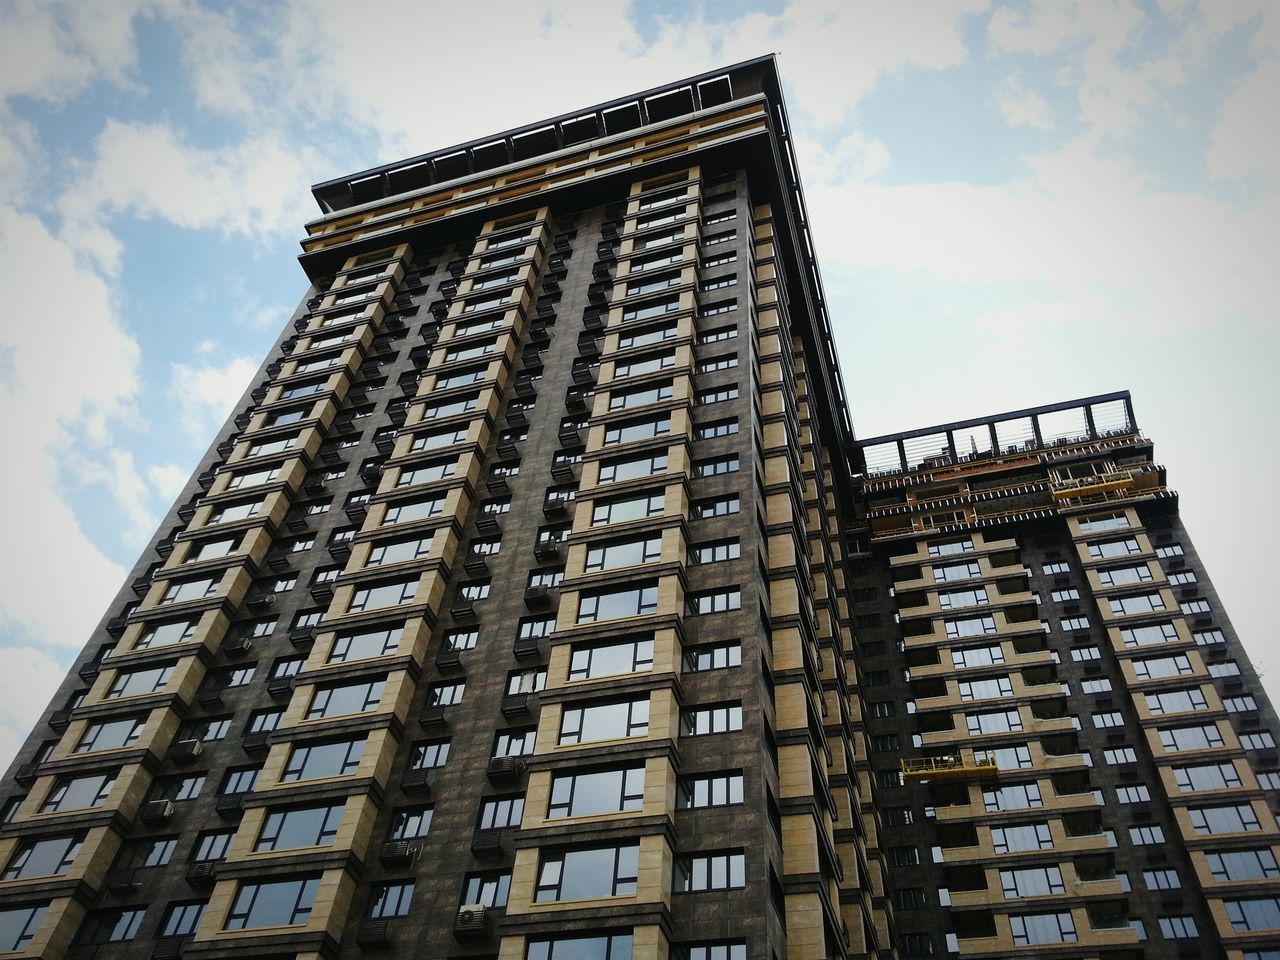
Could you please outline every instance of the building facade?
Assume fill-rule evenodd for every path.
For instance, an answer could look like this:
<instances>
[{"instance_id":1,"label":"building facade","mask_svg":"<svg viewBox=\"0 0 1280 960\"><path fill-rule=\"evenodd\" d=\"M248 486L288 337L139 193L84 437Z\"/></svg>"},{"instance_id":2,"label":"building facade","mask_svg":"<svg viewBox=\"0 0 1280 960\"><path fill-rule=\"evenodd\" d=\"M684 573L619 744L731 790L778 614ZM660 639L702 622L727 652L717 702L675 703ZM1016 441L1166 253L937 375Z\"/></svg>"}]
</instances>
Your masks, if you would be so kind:
<instances>
[{"instance_id":1,"label":"building facade","mask_svg":"<svg viewBox=\"0 0 1280 960\"><path fill-rule=\"evenodd\" d=\"M774 62L764 58L313 188L323 212L301 244L309 291L9 771L0 830L0 957L498 958L508 960L784 960L939 955L1175 956L1187 945L1242 960L1275 945L1275 718L1206 581L1124 394L981 422L890 438L854 442ZM1074 433L1041 429L1045 416L1084 409Z\"/></svg>"},{"instance_id":2,"label":"building facade","mask_svg":"<svg viewBox=\"0 0 1280 960\"><path fill-rule=\"evenodd\" d=\"M1129 394L1118 393L860 441L860 519L849 547L855 563L852 604L864 709L867 718L896 930L902 955L1175 957L1197 956L1255 960L1280 956L1277 804L1280 773L1274 713L1177 514L1177 496L1136 424Z\"/></svg>"}]
</instances>

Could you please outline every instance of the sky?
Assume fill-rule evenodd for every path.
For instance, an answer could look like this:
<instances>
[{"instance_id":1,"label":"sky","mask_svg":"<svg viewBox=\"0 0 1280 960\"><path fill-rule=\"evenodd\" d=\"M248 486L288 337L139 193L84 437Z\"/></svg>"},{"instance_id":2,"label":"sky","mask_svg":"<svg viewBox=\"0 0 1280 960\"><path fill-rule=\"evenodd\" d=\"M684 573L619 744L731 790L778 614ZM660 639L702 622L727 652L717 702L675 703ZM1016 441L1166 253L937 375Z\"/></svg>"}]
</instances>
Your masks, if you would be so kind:
<instances>
[{"instance_id":1,"label":"sky","mask_svg":"<svg viewBox=\"0 0 1280 960\"><path fill-rule=\"evenodd\" d=\"M0 557L0 764L8 764L307 286L295 261L305 221L317 215L309 184L547 117L765 53L777 52L855 428L862 437L1126 388L1181 500L1183 517L1253 660L1280 695L1280 646L1270 634L1269 548L1280 536L1269 484L1280 472L1276 440L1280 282L1280 5L1264 0L1014 3L984 0L914 2L511 2L92 0L0 0L0 278L10 293L0 313L0 421L7 431L0 511L7 543Z\"/></svg>"}]
</instances>

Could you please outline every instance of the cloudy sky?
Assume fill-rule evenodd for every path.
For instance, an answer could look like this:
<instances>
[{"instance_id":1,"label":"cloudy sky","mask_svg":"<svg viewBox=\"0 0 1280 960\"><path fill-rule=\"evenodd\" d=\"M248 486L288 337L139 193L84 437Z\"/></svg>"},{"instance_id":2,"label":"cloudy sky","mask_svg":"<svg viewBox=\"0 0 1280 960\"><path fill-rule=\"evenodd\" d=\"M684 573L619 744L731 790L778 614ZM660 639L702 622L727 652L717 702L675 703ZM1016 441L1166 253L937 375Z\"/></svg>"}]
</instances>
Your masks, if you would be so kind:
<instances>
[{"instance_id":1,"label":"cloudy sky","mask_svg":"<svg viewBox=\"0 0 1280 960\"><path fill-rule=\"evenodd\" d=\"M0 764L39 712L306 286L294 259L303 222L315 214L309 184L765 53L778 52L855 423L863 436L1127 387L1183 501L1186 520L1252 655L1280 694L1280 649L1267 626L1267 548L1280 538L1269 486L1280 470L1275 431L1280 289L1280 150L1275 112L1280 92L1280 11L1266 0L1099 2L634 2L494 3L140 0L0 0L0 276L11 293L0 317L0 397L6 425L0 612Z\"/></svg>"}]
</instances>

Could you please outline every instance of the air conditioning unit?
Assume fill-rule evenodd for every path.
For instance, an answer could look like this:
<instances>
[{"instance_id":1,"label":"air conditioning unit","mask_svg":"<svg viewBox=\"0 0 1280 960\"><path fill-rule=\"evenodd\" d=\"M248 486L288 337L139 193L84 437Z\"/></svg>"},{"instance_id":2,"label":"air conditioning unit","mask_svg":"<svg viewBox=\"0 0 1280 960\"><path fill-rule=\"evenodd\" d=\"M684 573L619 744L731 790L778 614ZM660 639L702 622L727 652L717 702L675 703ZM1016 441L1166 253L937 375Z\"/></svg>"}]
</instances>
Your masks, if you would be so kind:
<instances>
[{"instance_id":1,"label":"air conditioning unit","mask_svg":"<svg viewBox=\"0 0 1280 960\"><path fill-rule=\"evenodd\" d=\"M518 779L524 772L525 764L522 758L512 756L492 758L489 762L487 770L488 779L494 784L507 783Z\"/></svg>"},{"instance_id":2,"label":"air conditioning unit","mask_svg":"<svg viewBox=\"0 0 1280 960\"><path fill-rule=\"evenodd\" d=\"M459 909L455 922L455 935L459 937L477 937L486 935L488 923L487 908L480 904L463 904Z\"/></svg>"},{"instance_id":3,"label":"air conditioning unit","mask_svg":"<svg viewBox=\"0 0 1280 960\"><path fill-rule=\"evenodd\" d=\"M399 865L404 866L413 865L420 853L420 846L407 840L384 842L379 853L379 861L385 865Z\"/></svg>"},{"instance_id":4,"label":"air conditioning unit","mask_svg":"<svg viewBox=\"0 0 1280 960\"><path fill-rule=\"evenodd\" d=\"M190 863L187 867L185 877L189 885L196 886L204 886L212 883L214 879L216 870L216 861L202 861Z\"/></svg>"},{"instance_id":5,"label":"air conditioning unit","mask_svg":"<svg viewBox=\"0 0 1280 960\"><path fill-rule=\"evenodd\" d=\"M170 751L170 757L177 763L191 762L198 758L204 751L203 744L197 739L183 739L175 742Z\"/></svg>"},{"instance_id":6,"label":"air conditioning unit","mask_svg":"<svg viewBox=\"0 0 1280 960\"><path fill-rule=\"evenodd\" d=\"M168 799L159 799L145 802L142 806L140 817L143 822L149 824L162 823L171 818L174 811L174 804Z\"/></svg>"}]
</instances>

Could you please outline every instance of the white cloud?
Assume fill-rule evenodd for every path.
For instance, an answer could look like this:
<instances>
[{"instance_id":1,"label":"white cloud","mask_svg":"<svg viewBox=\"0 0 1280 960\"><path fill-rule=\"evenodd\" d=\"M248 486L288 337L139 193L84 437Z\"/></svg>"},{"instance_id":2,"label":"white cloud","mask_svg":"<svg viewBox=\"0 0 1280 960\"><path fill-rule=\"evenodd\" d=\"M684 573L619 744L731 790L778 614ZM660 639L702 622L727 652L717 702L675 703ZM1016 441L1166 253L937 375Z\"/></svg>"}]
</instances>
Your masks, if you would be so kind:
<instances>
[{"instance_id":1,"label":"white cloud","mask_svg":"<svg viewBox=\"0 0 1280 960\"><path fill-rule=\"evenodd\" d=\"M7 0L4 10L4 29L0 31L0 100L21 96L53 103L63 103L92 84L131 85L131 76L137 63L137 48L132 24L137 16L154 14L171 4L157 0L114 0L110 3L80 3L73 0Z\"/></svg>"},{"instance_id":2,"label":"white cloud","mask_svg":"<svg viewBox=\"0 0 1280 960\"><path fill-rule=\"evenodd\" d=\"M164 501L170 503L176 500L186 483L190 470L186 467L173 464L162 464L149 467L146 474L147 481L154 493Z\"/></svg>"},{"instance_id":3,"label":"white cloud","mask_svg":"<svg viewBox=\"0 0 1280 960\"><path fill-rule=\"evenodd\" d=\"M10 461L24 466L0 475L1 500L10 506L6 521L7 541L22 548L6 550L0 558L0 626L27 638L27 645L80 648L122 581L125 571L108 560L87 538L59 488L59 470L68 456L91 457L109 437L110 426L128 415L137 381L138 346L122 329L112 309L113 294L99 277L80 268L71 252L32 217L0 207L0 279L8 293L8 316L27 319L48 317L48 290L57 290L61 308L56 322L17 322L0 325L0 344L13 356L12 377L0 398ZM66 584L75 583L76 603L66 603Z\"/></svg>"},{"instance_id":4,"label":"white cloud","mask_svg":"<svg viewBox=\"0 0 1280 960\"><path fill-rule=\"evenodd\" d=\"M1026 87L1019 76L1015 74L1008 77L995 87L994 94L996 104L1007 123L1012 126L1028 126L1044 132L1052 130L1054 126L1051 108L1047 100L1037 91Z\"/></svg>"},{"instance_id":5,"label":"white cloud","mask_svg":"<svg viewBox=\"0 0 1280 960\"><path fill-rule=\"evenodd\" d=\"M258 364L248 357L238 356L221 365L191 365L180 363L171 364L170 398L178 408L184 429L196 440L207 442L222 424L249 385L251 378L258 369Z\"/></svg>"},{"instance_id":6,"label":"white cloud","mask_svg":"<svg viewBox=\"0 0 1280 960\"><path fill-rule=\"evenodd\" d=\"M1270 59L1265 61L1234 90L1223 105L1217 124L1211 135L1207 159L1210 172L1218 178L1241 179L1256 175L1273 176L1280 172L1280 132L1274 117L1280 86L1280 60Z\"/></svg>"},{"instance_id":7,"label":"white cloud","mask_svg":"<svg viewBox=\"0 0 1280 960\"><path fill-rule=\"evenodd\" d=\"M4 664L4 669L0 671L0 768L6 768L64 677L67 664L50 656L46 651L28 646L0 647L0 659Z\"/></svg>"},{"instance_id":8,"label":"white cloud","mask_svg":"<svg viewBox=\"0 0 1280 960\"><path fill-rule=\"evenodd\" d=\"M139 219L161 219L186 229L215 231L223 235L237 234L256 239L293 233L312 211L307 185L316 168L313 151L288 142L280 131L251 136L228 147L207 149L186 144L179 132L165 123L134 124L108 120L94 145L94 159L90 167L62 197L58 207L66 219L63 235L93 256L112 274L119 270L120 245L104 233L111 219L125 215Z\"/></svg>"}]
</instances>

